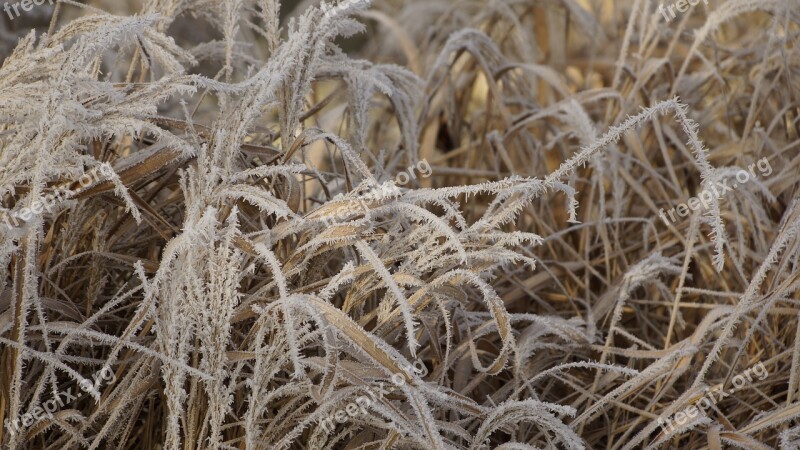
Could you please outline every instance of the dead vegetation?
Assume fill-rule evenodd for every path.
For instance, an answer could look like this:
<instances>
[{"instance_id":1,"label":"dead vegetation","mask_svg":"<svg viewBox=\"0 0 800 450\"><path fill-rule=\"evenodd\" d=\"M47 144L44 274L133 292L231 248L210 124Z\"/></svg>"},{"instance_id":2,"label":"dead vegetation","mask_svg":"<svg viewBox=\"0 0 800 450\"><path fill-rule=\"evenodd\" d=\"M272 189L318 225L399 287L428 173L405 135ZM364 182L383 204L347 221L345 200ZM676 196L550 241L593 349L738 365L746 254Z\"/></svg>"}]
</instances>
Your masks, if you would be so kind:
<instances>
[{"instance_id":1,"label":"dead vegetation","mask_svg":"<svg viewBox=\"0 0 800 450\"><path fill-rule=\"evenodd\" d=\"M798 298L800 143L798 0L702 1L666 24L654 2L392 0L280 5L277 0L151 0L124 4L60 2L54 10L0 23L0 404L3 448L248 449L264 448L345 449L407 448L468 449L800 448L800 304ZM753 381L674 430L658 424L761 361L769 376ZM723 182L764 157L772 169L672 223L658 215ZM40 405L111 370L114 383L95 383L87 394L44 416ZM350 415L329 434L320 424L367 392L383 392L365 414ZM395 188L395 175L425 159L433 174ZM64 188L73 192L43 211L36 203ZM81 175L100 172L112 175L80 187ZM42 419L11 429L34 414Z\"/></svg>"}]
</instances>

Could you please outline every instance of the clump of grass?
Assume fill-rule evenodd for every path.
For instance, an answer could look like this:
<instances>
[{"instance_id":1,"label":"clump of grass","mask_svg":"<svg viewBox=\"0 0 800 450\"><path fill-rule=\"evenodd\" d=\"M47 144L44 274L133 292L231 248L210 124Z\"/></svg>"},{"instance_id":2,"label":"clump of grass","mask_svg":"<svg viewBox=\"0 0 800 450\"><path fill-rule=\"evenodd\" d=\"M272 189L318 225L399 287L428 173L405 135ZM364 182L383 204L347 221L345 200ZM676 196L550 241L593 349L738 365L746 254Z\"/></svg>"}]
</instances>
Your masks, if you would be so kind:
<instances>
[{"instance_id":1,"label":"clump of grass","mask_svg":"<svg viewBox=\"0 0 800 450\"><path fill-rule=\"evenodd\" d=\"M701 2L667 24L652 2L439 1L354 1L282 5L276 0L150 0L125 7L60 1L47 19L21 17L0 32L0 417L3 448L210 448L473 449L796 448L799 442L800 334L797 270L800 217L796 196L800 167L797 86L798 4L793 0ZM769 163L766 171L672 222L658 214L731 180L759 160ZM662 426L714 389L730 391L732 379L759 363L769 372L675 427ZM411 174L424 161L432 170L396 187L397 173ZM86 392L43 414L65 392ZM370 392L372 400L360 412L348 407Z\"/></svg>"}]
</instances>

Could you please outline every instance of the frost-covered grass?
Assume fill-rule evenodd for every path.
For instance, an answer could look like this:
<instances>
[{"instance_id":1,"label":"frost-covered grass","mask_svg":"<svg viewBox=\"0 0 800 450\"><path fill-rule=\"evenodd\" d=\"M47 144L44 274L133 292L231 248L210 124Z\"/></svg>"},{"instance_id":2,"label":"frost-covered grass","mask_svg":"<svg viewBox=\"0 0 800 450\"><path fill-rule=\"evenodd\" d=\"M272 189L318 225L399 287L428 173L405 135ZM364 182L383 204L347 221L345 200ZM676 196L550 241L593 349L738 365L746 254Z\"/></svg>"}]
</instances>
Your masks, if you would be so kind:
<instances>
[{"instance_id":1,"label":"frost-covered grass","mask_svg":"<svg viewBox=\"0 0 800 450\"><path fill-rule=\"evenodd\" d=\"M800 440L800 331L797 272L800 254L799 0L701 1L672 23L664 23L656 3L644 1L430 0L281 4L276 0L145 0L120 3L97 0L86 6L67 0L0 26L0 421L30 425L0 430L2 448L241 449L478 449L799 448ZM660 425L757 363L767 373L673 428ZM723 196L713 196L678 222L663 221L658 212L685 204L764 161L772 170ZM97 388L45 415L41 408L90 383ZM80 177L97 171L105 175L87 184ZM114 382L93 383L99 372Z\"/></svg>"}]
</instances>

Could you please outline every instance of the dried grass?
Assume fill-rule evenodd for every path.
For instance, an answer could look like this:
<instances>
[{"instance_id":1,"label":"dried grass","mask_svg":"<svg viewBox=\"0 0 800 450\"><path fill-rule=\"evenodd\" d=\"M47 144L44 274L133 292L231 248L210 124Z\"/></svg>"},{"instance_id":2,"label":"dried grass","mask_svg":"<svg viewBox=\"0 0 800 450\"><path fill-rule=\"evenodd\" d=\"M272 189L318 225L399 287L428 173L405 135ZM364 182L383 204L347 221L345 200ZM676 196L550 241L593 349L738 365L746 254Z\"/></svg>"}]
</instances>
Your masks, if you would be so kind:
<instances>
[{"instance_id":1,"label":"dried grass","mask_svg":"<svg viewBox=\"0 0 800 450\"><path fill-rule=\"evenodd\" d=\"M3 448L255 449L260 448L359 449L399 448L464 449L800 448L800 305L798 301L800 144L799 70L800 4L797 0L702 1L666 24L653 2L388 0L282 4L275 0L149 0L118 6L63 1L0 26L0 422L24 421L46 402L110 369L114 378L17 433L0 430ZM765 157L773 171L711 202L709 209L665 224L658 215L735 176ZM769 372L673 430L659 424L760 361ZM385 392L364 414L351 414L330 433L322 424L367 392ZM74 192L25 222L12 219L61 188ZM398 188L390 180L425 161L433 173ZM102 169L112 176L78 187L82 175Z\"/></svg>"}]
</instances>

